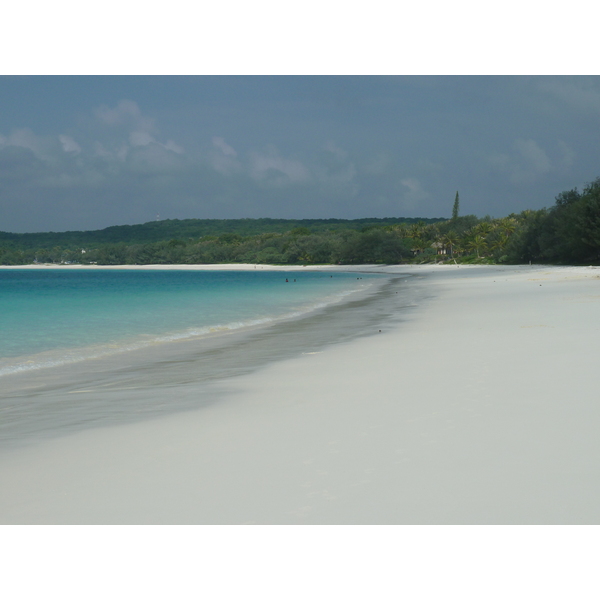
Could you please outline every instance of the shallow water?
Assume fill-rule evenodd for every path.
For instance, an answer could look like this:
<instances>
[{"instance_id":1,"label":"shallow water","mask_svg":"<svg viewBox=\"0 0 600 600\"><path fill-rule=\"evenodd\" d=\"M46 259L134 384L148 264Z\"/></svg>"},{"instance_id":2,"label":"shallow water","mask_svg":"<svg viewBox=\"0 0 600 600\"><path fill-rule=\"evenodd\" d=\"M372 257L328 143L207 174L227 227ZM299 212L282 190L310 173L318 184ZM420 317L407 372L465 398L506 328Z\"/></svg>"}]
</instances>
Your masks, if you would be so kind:
<instances>
[{"instance_id":1,"label":"shallow water","mask_svg":"<svg viewBox=\"0 0 600 600\"><path fill-rule=\"evenodd\" d=\"M258 325L222 331L207 335L182 337L173 342L147 344L126 352L101 355L93 359L65 363L59 368L36 369L2 377L3 392L0 398L0 445L5 447L72 432L89 427L124 423L200 407L220 399L211 383L249 372L273 361L322 350L328 344L345 342L360 336L384 332L426 296L422 285L407 285L408 276L370 276L354 273L318 273L317 283L335 285L336 294L304 295L301 302L287 303L282 318L269 320ZM280 285L284 278L301 283L298 273L274 272L269 276L273 291L282 287L290 291L293 285ZM291 309L304 306L304 312Z\"/></svg>"},{"instance_id":2,"label":"shallow water","mask_svg":"<svg viewBox=\"0 0 600 600\"><path fill-rule=\"evenodd\" d=\"M217 332L241 329L303 314L367 287L373 275L364 275L360 281L350 273L293 272L249 271L109 270L105 269L72 271L62 269L36 270L0 270L0 376L20 371L59 366L101 356L121 353L159 343L196 338Z\"/></svg>"}]
</instances>

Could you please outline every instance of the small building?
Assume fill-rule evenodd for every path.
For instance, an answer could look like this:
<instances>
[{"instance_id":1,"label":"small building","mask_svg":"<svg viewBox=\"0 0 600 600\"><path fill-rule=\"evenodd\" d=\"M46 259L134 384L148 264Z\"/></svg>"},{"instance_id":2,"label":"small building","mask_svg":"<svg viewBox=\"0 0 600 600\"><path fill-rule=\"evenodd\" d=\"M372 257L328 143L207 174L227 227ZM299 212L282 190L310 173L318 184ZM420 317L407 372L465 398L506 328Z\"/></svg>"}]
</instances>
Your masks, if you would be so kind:
<instances>
[{"instance_id":1,"label":"small building","mask_svg":"<svg viewBox=\"0 0 600 600\"><path fill-rule=\"evenodd\" d=\"M440 255L445 255L449 254L447 246L441 242L435 242L430 246L435 249L436 249L437 254Z\"/></svg>"}]
</instances>

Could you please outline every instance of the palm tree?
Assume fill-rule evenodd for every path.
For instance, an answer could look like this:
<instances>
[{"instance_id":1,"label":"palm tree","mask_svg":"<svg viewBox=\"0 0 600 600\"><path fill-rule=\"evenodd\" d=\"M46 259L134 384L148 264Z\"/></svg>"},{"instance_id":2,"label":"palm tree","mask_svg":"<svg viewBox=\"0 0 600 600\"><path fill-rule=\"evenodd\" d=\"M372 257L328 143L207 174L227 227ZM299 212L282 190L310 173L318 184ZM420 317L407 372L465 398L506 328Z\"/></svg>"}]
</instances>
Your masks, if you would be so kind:
<instances>
[{"instance_id":1,"label":"palm tree","mask_svg":"<svg viewBox=\"0 0 600 600\"><path fill-rule=\"evenodd\" d=\"M480 256L480 251L487 249L487 245L485 239L480 235L476 235L468 244L468 248L476 251L478 259Z\"/></svg>"},{"instance_id":2,"label":"palm tree","mask_svg":"<svg viewBox=\"0 0 600 600\"><path fill-rule=\"evenodd\" d=\"M439 226L435 223L424 226L424 232L427 234L430 239L434 240L438 238L440 234L439 230Z\"/></svg>"},{"instance_id":3,"label":"palm tree","mask_svg":"<svg viewBox=\"0 0 600 600\"><path fill-rule=\"evenodd\" d=\"M451 231L446 234L447 235L442 236L441 241L444 245L450 249L450 256L453 257L454 248L459 242L459 238L455 233Z\"/></svg>"},{"instance_id":4,"label":"palm tree","mask_svg":"<svg viewBox=\"0 0 600 600\"><path fill-rule=\"evenodd\" d=\"M465 241L459 239L453 246L453 256L455 255L459 256L463 254L465 251Z\"/></svg>"},{"instance_id":5,"label":"palm tree","mask_svg":"<svg viewBox=\"0 0 600 600\"><path fill-rule=\"evenodd\" d=\"M474 229L475 230L485 236L486 235L490 233L494 228L494 226L491 222L484 221L475 226Z\"/></svg>"},{"instance_id":6,"label":"palm tree","mask_svg":"<svg viewBox=\"0 0 600 600\"><path fill-rule=\"evenodd\" d=\"M500 220L498 224L499 227L506 236L509 236L515 231L517 224L516 220L513 218L507 217Z\"/></svg>"},{"instance_id":7,"label":"palm tree","mask_svg":"<svg viewBox=\"0 0 600 600\"><path fill-rule=\"evenodd\" d=\"M408 227L406 223L400 223L391 226L391 230L403 238L406 237L411 237L408 233Z\"/></svg>"},{"instance_id":8,"label":"palm tree","mask_svg":"<svg viewBox=\"0 0 600 600\"><path fill-rule=\"evenodd\" d=\"M414 239L422 237L424 230L423 223L419 222L409 226L407 232L407 236Z\"/></svg>"},{"instance_id":9,"label":"palm tree","mask_svg":"<svg viewBox=\"0 0 600 600\"><path fill-rule=\"evenodd\" d=\"M510 238L508 234L504 233L501 233L497 243L498 243L499 248L503 249L507 244Z\"/></svg>"},{"instance_id":10,"label":"palm tree","mask_svg":"<svg viewBox=\"0 0 600 600\"><path fill-rule=\"evenodd\" d=\"M505 247L509 240L508 236L503 233L496 237L493 242L489 246L490 252L501 252Z\"/></svg>"}]
</instances>

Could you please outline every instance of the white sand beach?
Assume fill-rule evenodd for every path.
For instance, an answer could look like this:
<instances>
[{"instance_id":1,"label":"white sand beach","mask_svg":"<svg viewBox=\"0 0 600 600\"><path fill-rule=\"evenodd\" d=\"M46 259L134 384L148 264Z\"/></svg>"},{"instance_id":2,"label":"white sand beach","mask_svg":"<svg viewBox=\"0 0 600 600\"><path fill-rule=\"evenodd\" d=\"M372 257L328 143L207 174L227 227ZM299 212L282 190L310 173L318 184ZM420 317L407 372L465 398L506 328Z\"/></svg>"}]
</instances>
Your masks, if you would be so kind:
<instances>
[{"instance_id":1,"label":"white sand beach","mask_svg":"<svg viewBox=\"0 0 600 600\"><path fill-rule=\"evenodd\" d=\"M220 400L199 409L130 424L92 429L0 452L0 523L125 524L600 524L600 447L597 361L600 354L600 268L529 266L507 267L400 266L383 268L389 272L410 273L429 290L428 298L411 309L401 322L383 323L373 334L272 363L249 374L211 384Z\"/></svg>"}]
</instances>

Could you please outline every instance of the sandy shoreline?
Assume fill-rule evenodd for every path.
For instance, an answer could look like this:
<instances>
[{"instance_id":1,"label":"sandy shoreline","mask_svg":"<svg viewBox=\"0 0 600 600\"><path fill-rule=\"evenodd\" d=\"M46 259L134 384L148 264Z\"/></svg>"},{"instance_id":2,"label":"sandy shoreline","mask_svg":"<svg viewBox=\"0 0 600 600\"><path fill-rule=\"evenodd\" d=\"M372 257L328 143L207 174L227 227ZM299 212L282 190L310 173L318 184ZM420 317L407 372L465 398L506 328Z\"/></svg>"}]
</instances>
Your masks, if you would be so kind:
<instances>
[{"instance_id":1,"label":"sandy shoreline","mask_svg":"<svg viewBox=\"0 0 600 600\"><path fill-rule=\"evenodd\" d=\"M373 268L377 271L414 273L432 291L429 300L411 311L409 318L374 335L271 364L251 374L215 383L221 401L197 410L134 424L91 430L0 454L0 523L378 523L385 524L600 523L598 468L600 464L600 441L596 433L600 410L597 405L596 364L599 349L600 269L580 267L499 267L401 266ZM193 266L199 268L224 268L220 265Z\"/></svg>"},{"instance_id":2,"label":"sandy shoreline","mask_svg":"<svg viewBox=\"0 0 600 600\"><path fill-rule=\"evenodd\" d=\"M74 270L89 269L93 270L102 269L135 270L249 270L259 269L282 271L292 271L306 269L307 267L295 265L274 265L241 263L239 264L158 264L136 265L105 265L57 264L45 263L43 264L11 265L1 265L0 269L57 269ZM339 269L334 265L324 265L315 267L319 269ZM346 269L342 265L340 269Z\"/></svg>"},{"instance_id":3,"label":"sandy shoreline","mask_svg":"<svg viewBox=\"0 0 600 600\"><path fill-rule=\"evenodd\" d=\"M206 388L214 380L234 377L282 359L296 357L332 344L371 334L385 314L389 312L391 294L403 313L408 310L404 305L418 302L415 286L398 286L406 277L379 275L369 278L362 272L352 274L348 280L368 278L368 283L356 283L352 293L330 296L297 311L260 323L186 336L167 337L161 340L143 338L116 348L91 346L83 353L73 353L59 364L53 352L31 356L34 368L5 373L0 378L0 453L8 447L22 446L38 439L59 436L94 427L128 423L200 407L207 403L218 401L219 394ZM177 394L162 394L164 387L177 388ZM14 361L25 366L23 356ZM10 361L0 361L6 370ZM401 295L394 294L401 288Z\"/></svg>"}]
</instances>

